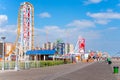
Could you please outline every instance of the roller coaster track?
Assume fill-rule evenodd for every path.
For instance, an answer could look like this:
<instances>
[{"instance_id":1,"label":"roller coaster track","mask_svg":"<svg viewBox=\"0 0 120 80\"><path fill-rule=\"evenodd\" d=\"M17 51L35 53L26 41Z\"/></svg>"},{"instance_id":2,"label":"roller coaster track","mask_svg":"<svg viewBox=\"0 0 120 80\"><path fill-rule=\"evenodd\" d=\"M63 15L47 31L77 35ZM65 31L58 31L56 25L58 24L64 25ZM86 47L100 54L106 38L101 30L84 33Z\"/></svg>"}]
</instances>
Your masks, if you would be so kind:
<instances>
[{"instance_id":1,"label":"roller coaster track","mask_svg":"<svg viewBox=\"0 0 120 80\"><path fill-rule=\"evenodd\" d=\"M21 32L21 10L23 7L24 6L20 6L18 14L18 19L17 32L17 36L13 46L12 47L10 51L6 54L5 53L5 57L8 57L12 54L16 54L15 51L16 49L20 49L18 47L18 42L20 38ZM34 49L34 33L33 35L34 31L34 9L32 5L33 4L28 3L30 2L25 2L25 4L27 4L31 6L32 8L32 38L31 45L31 49ZM2 61L2 58L0 58L0 61Z\"/></svg>"}]
</instances>

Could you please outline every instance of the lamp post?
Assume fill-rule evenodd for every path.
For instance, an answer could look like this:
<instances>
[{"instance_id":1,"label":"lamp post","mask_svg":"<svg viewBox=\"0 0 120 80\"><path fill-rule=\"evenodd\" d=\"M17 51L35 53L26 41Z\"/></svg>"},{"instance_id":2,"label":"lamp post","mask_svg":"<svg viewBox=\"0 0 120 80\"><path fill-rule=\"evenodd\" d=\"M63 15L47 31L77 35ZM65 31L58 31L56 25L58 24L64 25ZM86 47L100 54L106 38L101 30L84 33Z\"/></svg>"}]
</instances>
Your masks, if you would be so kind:
<instances>
[{"instance_id":1,"label":"lamp post","mask_svg":"<svg viewBox=\"0 0 120 80\"><path fill-rule=\"evenodd\" d=\"M3 46L2 57L2 61L3 59L2 64L2 69L4 72L4 66L5 60L4 47L4 40L7 38L3 36L2 38L1 36L1 38L3 42Z\"/></svg>"},{"instance_id":2,"label":"lamp post","mask_svg":"<svg viewBox=\"0 0 120 80\"><path fill-rule=\"evenodd\" d=\"M19 70L18 65L18 48L16 51L16 59L15 70L18 71Z\"/></svg>"}]
</instances>

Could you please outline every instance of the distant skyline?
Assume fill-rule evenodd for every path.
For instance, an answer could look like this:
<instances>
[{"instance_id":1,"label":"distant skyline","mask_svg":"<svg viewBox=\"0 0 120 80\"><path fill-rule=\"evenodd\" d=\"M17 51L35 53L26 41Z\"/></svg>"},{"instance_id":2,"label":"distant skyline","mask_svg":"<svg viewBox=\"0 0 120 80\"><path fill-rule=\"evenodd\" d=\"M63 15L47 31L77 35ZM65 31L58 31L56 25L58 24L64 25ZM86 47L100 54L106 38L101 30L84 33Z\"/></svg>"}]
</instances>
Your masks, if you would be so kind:
<instances>
[{"instance_id":1,"label":"distant skyline","mask_svg":"<svg viewBox=\"0 0 120 80\"><path fill-rule=\"evenodd\" d=\"M65 42L67 43L71 43L75 45L77 41L79 36L81 36L85 38L86 42L86 50L91 50L98 51L107 52L112 55L113 55L120 51L119 47L120 45L120 37L118 36L120 33L120 0L10 0L12 1L6 0L0 0L0 37L2 36L6 36L6 41L9 42L14 42L16 38L17 25L18 11L19 8L21 3L26 2L30 2L34 7L35 13L34 11L34 16L35 40L36 44L40 44L41 47L43 45L41 44L47 41L53 42L57 39L61 39Z\"/></svg>"}]
</instances>

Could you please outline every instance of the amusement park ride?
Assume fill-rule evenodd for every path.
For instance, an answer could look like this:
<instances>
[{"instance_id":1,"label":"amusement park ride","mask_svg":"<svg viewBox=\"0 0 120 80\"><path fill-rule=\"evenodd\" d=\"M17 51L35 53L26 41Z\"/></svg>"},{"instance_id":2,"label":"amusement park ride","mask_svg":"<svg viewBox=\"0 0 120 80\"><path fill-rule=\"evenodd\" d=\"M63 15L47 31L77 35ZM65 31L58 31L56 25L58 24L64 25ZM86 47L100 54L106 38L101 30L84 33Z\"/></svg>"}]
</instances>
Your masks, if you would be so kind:
<instances>
[{"instance_id":1,"label":"amusement park ride","mask_svg":"<svg viewBox=\"0 0 120 80\"><path fill-rule=\"evenodd\" d=\"M79 37L77 42L73 53L72 54L76 57L74 58L78 61L87 62L93 62L94 60L95 59L100 60L102 58L110 56L106 53L104 53L102 54L101 52L97 51L98 52L94 51L86 52L85 49L85 39L81 37Z\"/></svg>"},{"instance_id":2,"label":"amusement park ride","mask_svg":"<svg viewBox=\"0 0 120 80\"><path fill-rule=\"evenodd\" d=\"M27 50L31 50L34 49L34 9L32 5L33 4L28 3L30 2L25 2L23 3L22 3L19 9L18 15L18 19L17 32L17 36L14 44L12 48L9 52L5 54L5 60L11 60L11 55L18 55L18 60L26 60L27 56L25 54ZM2 59L2 58L0 59L1 61Z\"/></svg>"},{"instance_id":3,"label":"amusement park ride","mask_svg":"<svg viewBox=\"0 0 120 80\"><path fill-rule=\"evenodd\" d=\"M17 36L15 42L13 46L9 52L5 54L5 60L11 60L11 56L13 55L17 56L18 60L21 60L19 61L23 60L25 61L29 59L29 55L24 54L26 53L26 51L35 49L34 48L34 10L33 5L28 2L23 2L25 3L22 3L19 9L18 15L18 19L17 32ZM77 42L76 46L73 52L73 53L70 54L77 55L75 56L79 59L83 59L83 58L85 55L85 39L81 37L80 36ZM2 61L2 58L0 58L0 61Z\"/></svg>"},{"instance_id":4,"label":"amusement park ride","mask_svg":"<svg viewBox=\"0 0 120 80\"><path fill-rule=\"evenodd\" d=\"M82 60L84 58L85 50L85 39L81 37L79 37L77 42L73 53L71 54L75 55L77 61L80 60Z\"/></svg>"},{"instance_id":5,"label":"amusement park ride","mask_svg":"<svg viewBox=\"0 0 120 80\"><path fill-rule=\"evenodd\" d=\"M85 39L81 37L79 37L75 47L74 53L79 53L84 54L85 52Z\"/></svg>"}]
</instances>

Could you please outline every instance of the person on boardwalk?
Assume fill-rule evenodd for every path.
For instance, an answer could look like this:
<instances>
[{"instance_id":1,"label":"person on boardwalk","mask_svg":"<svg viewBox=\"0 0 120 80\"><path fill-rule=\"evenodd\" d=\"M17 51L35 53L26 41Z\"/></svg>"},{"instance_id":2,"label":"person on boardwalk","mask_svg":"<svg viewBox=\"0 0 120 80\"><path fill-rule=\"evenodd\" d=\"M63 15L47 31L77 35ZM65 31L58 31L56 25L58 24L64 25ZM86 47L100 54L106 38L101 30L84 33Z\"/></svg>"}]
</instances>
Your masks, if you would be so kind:
<instances>
[{"instance_id":1,"label":"person on boardwalk","mask_svg":"<svg viewBox=\"0 0 120 80\"><path fill-rule=\"evenodd\" d=\"M107 63L110 64L112 64L111 58L109 56L107 59Z\"/></svg>"}]
</instances>

